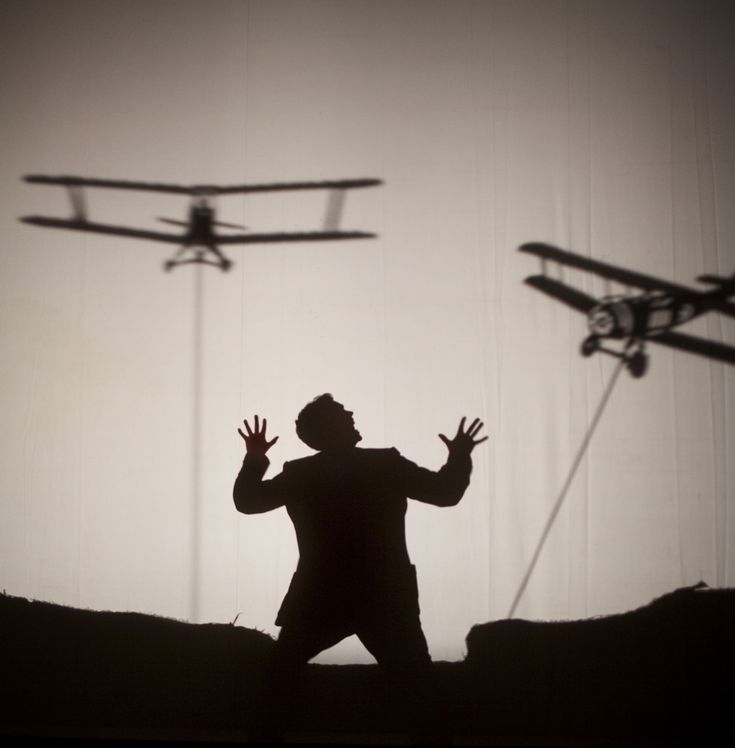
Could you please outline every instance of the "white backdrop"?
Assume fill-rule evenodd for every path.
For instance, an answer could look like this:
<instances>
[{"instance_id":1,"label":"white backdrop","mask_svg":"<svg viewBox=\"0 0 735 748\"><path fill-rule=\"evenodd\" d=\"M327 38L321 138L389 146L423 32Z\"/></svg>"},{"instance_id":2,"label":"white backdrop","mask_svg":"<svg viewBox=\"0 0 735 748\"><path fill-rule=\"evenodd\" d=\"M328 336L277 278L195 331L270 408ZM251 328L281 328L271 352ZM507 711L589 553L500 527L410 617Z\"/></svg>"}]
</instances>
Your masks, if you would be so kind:
<instances>
[{"instance_id":1,"label":"white backdrop","mask_svg":"<svg viewBox=\"0 0 735 748\"><path fill-rule=\"evenodd\" d=\"M522 284L539 266L517 246L538 240L690 286L699 273L735 271L735 48L735 5L725 1L634 1L198 0L6 0L0 4L1 187L0 296L2 427L0 431L0 586L10 593L82 607L150 612L195 621L233 621L276 633L272 622L296 561L295 539L285 510L251 518L235 513L230 492L243 452L235 430L245 415L264 414L280 440L272 452L274 473L284 461L310 452L293 434L293 419L304 402L327 390L353 410L366 446L395 446L420 464L438 468L446 452L436 433L454 429L460 416L482 416L492 439L476 450L472 484L459 507L409 506L408 544L419 573L424 626L434 659L460 659L470 625L505 616L614 366L611 358L578 356L585 319ZM735 578L733 367L651 346L651 371L639 381L622 374L516 613L520 618L565 619L624 611L685 584L733 585ZM202 271L201 351L196 343L196 270L190 266L163 273L170 245L30 227L16 221L23 214L67 215L64 191L21 182L28 172L186 183L227 183L379 177L385 185L349 194L342 226L380 234L373 240L231 248L232 272ZM323 194L220 197L218 217L260 230L318 229L323 215ZM155 216L185 217L185 198L101 190L87 192L93 219L161 230ZM734 345L735 321L714 314L691 323L687 331ZM597 296L622 289L576 270L560 276ZM371 661L354 639L319 657L320 662Z\"/></svg>"}]
</instances>

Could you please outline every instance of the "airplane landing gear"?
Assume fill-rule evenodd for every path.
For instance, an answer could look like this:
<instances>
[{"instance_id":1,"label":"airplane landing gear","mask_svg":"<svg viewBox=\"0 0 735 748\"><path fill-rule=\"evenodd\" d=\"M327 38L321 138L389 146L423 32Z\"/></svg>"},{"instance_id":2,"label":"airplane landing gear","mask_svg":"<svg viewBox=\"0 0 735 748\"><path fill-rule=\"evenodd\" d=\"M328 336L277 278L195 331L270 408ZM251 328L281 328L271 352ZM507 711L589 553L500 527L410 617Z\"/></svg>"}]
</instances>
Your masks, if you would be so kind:
<instances>
[{"instance_id":1,"label":"airplane landing gear","mask_svg":"<svg viewBox=\"0 0 735 748\"><path fill-rule=\"evenodd\" d=\"M645 375L648 368L648 357L644 351L644 342L639 339L631 339L626 342L623 352L607 348L601 345L599 336L594 335L590 335L581 343L580 352L582 356L588 357L597 352L606 354L622 360L631 375L635 378L639 378Z\"/></svg>"},{"instance_id":2,"label":"airplane landing gear","mask_svg":"<svg viewBox=\"0 0 735 748\"><path fill-rule=\"evenodd\" d=\"M583 341L580 347L581 356L588 357L600 349L599 338L594 335L590 335Z\"/></svg>"},{"instance_id":3,"label":"airplane landing gear","mask_svg":"<svg viewBox=\"0 0 735 748\"><path fill-rule=\"evenodd\" d=\"M164 270L169 271L180 265L189 264L208 264L218 268L223 271L228 271L232 266L233 262L223 255L215 245L209 245L202 247L195 247L185 244L177 251L175 255L163 264Z\"/></svg>"},{"instance_id":4,"label":"airplane landing gear","mask_svg":"<svg viewBox=\"0 0 735 748\"><path fill-rule=\"evenodd\" d=\"M631 375L635 378L639 378L643 376L647 370L648 366L648 356L642 351L637 351L631 356L626 358L626 365Z\"/></svg>"},{"instance_id":5,"label":"airplane landing gear","mask_svg":"<svg viewBox=\"0 0 735 748\"><path fill-rule=\"evenodd\" d=\"M646 373L648 366L648 357L645 353L642 341L629 341L623 354L622 353L627 369L634 378L640 378Z\"/></svg>"}]
</instances>

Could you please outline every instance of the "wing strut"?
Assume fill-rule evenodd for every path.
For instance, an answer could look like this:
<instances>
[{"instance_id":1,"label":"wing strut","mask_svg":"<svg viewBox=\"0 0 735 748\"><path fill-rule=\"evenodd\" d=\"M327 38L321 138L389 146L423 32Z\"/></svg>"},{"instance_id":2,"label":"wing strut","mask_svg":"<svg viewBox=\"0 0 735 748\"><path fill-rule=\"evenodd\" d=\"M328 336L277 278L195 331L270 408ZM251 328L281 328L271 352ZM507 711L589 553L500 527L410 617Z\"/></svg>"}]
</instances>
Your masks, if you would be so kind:
<instances>
[{"instance_id":1,"label":"wing strut","mask_svg":"<svg viewBox=\"0 0 735 748\"><path fill-rule=\"evenodd\" d=\"M71 205L72 213L72 220L82 222L87 220L86 203L83 192L82 187L77 185L67 185L67 190Z\"/></svg>"},{"instance_id":2,"label":"wing strut","mask_svg":"<svg viewBox=\"0 0 735 748\"><path fill-rule=\"evenodd\" d=\"M326 232L334 232L339 231L345 200L345 190L340 188L329 190L326 210L322 229Z\"/></svg>"}]
</instances>

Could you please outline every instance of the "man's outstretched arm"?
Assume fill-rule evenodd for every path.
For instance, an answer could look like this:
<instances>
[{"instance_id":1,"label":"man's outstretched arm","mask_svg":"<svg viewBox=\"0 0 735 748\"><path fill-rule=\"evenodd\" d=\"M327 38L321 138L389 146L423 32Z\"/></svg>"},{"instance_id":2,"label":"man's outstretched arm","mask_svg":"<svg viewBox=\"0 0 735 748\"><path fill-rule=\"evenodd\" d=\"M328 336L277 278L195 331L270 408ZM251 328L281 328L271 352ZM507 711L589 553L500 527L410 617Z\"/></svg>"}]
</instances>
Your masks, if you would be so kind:
<instances>
[{"instance_id":1,"label":"man's outstretched arm","mask_svg":"<svg viewBox=\"0 0 735 748\"><path fill-rule=\"evenodd\" d=\"M484 425L477 417L465 431L466 418L462 417L456 435L451 439L440 433L439 437L445 444L449 452L446 463L437 473L421 467L403 458L404 462L403 471L406 495L413 499L438 506L454 506L460 501L468 485L472 468L471 453L475 446L487 440L487 436L475 439Z\"/></svg>"},{"instance_id":2,"label":"man's outstretched arm","mask_svg":"<svg viewBox=\"0 0 735 748\"><path fill-rule=\"evenodd\" d=\"M238 428L238 432L245 442L246 452L242 467L236 479L233 490L233 500L238 511L248 514L262 513L282 506L285 502L285 487L279 476L271 480L262 480L270 462L266 454L279 438L275 436L270 442L266 439L267 419L262 420L262 429L257 414L254 419L254 426L252 430L247 420L244 421L245 432Z\"/></svg>"}]
</instances>

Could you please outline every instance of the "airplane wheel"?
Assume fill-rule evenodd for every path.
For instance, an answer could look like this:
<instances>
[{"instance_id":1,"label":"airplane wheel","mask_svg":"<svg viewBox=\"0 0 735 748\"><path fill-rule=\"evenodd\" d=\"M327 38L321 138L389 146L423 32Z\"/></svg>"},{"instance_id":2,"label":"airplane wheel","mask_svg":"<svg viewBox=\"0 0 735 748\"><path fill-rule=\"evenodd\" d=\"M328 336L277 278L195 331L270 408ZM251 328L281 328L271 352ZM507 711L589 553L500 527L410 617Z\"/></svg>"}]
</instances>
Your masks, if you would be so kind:
<instances>
[{"instance_id":1,"label":"airplane wheel","mask_svg":"<svg viewBox=\"0 0 735 748\"><path fill-rule=\"evenodd\" d=\"M581 353L584 357L588 357L594 353L599 349L599 342L596 337L590 336L583 341L580 349Z\"/></svg>"},{"instance_id":2,"label":"airplane wheel","mask_svg":"<svg viewBox=\"0 0 735 748\"><path fill-rule=\"evenodd\" d=\"M627 362L627 366L631 374L635 378L639 378L644 375L648 367L648 358L644 353L639 351L629 358Z\"/></svg>"}]
</instances>

